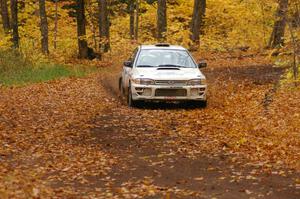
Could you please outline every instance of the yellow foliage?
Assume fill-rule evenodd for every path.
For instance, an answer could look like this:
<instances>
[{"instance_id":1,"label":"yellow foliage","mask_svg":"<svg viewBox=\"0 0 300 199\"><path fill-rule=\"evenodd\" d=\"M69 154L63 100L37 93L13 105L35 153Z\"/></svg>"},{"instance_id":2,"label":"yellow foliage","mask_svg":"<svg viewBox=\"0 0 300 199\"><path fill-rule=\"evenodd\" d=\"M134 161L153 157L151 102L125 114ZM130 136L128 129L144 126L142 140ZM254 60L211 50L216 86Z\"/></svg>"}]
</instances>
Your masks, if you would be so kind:
<instances>
[{"instance_id":1,"label":"yellow foliage","mask_svg":"<svg viewBox=\"0 0 300 199\"><path fill-rule=\"evenodd\" d=\"M275 13L278 3L274 0L211 0L207 2L207 7L203 35L201 35L201 48L210 51L230 51L240 47L249 47L253 49L261 49L265 47L271 34L272 29L275 17ZM53 48L54 38L55 3L47 0L46 5L48 18L49 30L49 46L51 54L57 60L65 62L77 56L77 38L76 19L68 14L70 10L62 8L67 2L60 2L58 7L59 21L58 19L57 49ZM21 50L26 56L36 60L40 59L41 35L39 25L40 24L38 3L32 0L24 0L25 6L23 9L19 9L19 18L20 24L19 29L21 41ZM167 10L168 20L167 42L181 45L188 47L190 40L190 26L194 1L192 0L176 0L169 1ZM112 47L112 51L123 53L128 51L119 52L119 49L132 49L136 43L130 41L129 30L129 16L126 12L127 6L118 2L118 5L111 5L110 18L111 23L110 32L110 40ZM139 22L139 39L138 43L156 43L156 12L157 7L155 3L150 5L141 0ZM86 4L87 36L86 37L90 47L97 51L99 44L98 15L98 5L96 0L88 0ZM4 33L2 31L0 43L1 47L10 47L9 38L3 37Z\"/></svg>"}]
</instances>

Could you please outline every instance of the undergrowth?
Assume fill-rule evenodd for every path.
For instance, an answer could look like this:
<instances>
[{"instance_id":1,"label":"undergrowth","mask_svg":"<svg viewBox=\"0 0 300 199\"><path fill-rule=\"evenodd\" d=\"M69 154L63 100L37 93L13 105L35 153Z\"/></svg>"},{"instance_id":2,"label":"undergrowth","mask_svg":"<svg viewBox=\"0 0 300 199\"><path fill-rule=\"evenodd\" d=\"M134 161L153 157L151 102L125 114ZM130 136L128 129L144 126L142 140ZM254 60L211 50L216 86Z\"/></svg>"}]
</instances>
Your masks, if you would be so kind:
<instances>
[{"instance_id":1,"label":"undergrowth","mask_svg":"<svg viewBox=\"0 0 300 199\"><path fill-rule=\"evenodd\" d=\"M81 77L95 71L97 69L94 67L87 67L80 65L70 66L48 62L47 61L34 63L23 56L18 51L14 51L14 52L6 50L7 51L0 51L0 85L10 86L11 85L23 85L31 83L43 82L57 79L65 77Z\"/></svg>"}]
</instances>

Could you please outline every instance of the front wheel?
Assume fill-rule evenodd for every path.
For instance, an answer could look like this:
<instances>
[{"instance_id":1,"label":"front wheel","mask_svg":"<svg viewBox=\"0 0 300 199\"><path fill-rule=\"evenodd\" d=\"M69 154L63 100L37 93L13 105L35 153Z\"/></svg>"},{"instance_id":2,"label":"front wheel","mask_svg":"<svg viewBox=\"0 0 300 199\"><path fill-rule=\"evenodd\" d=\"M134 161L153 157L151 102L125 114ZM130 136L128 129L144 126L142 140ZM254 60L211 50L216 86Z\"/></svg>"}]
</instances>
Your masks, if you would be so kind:
<instances>
[{"instance_id":1,"label":"front wheel","mask_svg":"<svg viewBox=\"0 0 300 199\"><path fill-rule=\"evenodd\" d=\"M196 108L206 108L207 106L207 101L206 100L204 101L196 101L190 102L190 106L191 105Z\"/></svg>"},{"instance_id":2,"label":"front wheel","mask_svg":"<svg viewBox=\"0 0 300 199\"><path fill-rule=\"evenodd\" d=\"M127 103L129 107L136 107L137 103L137 102L133 100L132 95L131 85L130 87L129 85L127 99Z\"/></svg>"},{"instance_id":3,"label":"front wheel","mask_svg":"<svg viewBox=\"0 0 300 199\"><path fill-rule=\"evenodd\" d=\"M123 104L126 104L126 95L124 87L122 81L122 79L120 79L119 82L119 95L120 99Z\"/></svg>"},{"instance_id":4,"label":"front wheel","mask_svg":"<svg viewBox=\"0 0 300 199\"><path fill-rule=\"evenodd\" d=\"M200 106L202 108L206 108L207 106L207 100L203 101L200 101L199 107Z\"/></svg>"}]
</instances>

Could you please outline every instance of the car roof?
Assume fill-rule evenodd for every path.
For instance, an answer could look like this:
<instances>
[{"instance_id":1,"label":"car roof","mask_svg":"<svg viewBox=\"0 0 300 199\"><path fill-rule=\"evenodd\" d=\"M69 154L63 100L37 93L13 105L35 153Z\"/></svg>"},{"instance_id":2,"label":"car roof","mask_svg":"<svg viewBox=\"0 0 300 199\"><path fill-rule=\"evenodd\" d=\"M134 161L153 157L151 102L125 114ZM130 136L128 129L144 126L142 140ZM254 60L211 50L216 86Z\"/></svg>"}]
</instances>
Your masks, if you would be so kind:
<instances>
[{"instance_id":1,"label":"car roof","mask_svg":"<svg viewBox=\"0 0 300 199\"><path fill-rule=\"evenodd\" d=\"M151 50L154 49L152 50L156 49L171 50L187 50L184 47L176 45L141 45L140 48L141 49Z\"/></svg>"}]
</instances>

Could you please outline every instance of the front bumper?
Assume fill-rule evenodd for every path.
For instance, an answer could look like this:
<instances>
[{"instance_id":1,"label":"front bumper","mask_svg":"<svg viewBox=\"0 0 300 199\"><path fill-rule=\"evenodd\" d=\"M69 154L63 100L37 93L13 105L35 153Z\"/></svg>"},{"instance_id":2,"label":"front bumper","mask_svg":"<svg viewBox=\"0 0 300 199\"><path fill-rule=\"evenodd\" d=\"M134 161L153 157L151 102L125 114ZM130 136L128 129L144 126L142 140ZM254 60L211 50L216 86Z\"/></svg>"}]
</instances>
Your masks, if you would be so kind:
<instances>
[{"instance_id":1,"label":"front bumper","mask_svg":"<svg viewBox=\"0 0 300 199\"><path fill-rule=\"evenodd\" d=\"M132 99L136 101L138 100L147 101L202 101L206 101L207 87L207 85L187 86L180 86L158 85L148 85L132 84L131 87Z\"/></svg>"}]
</instances>

